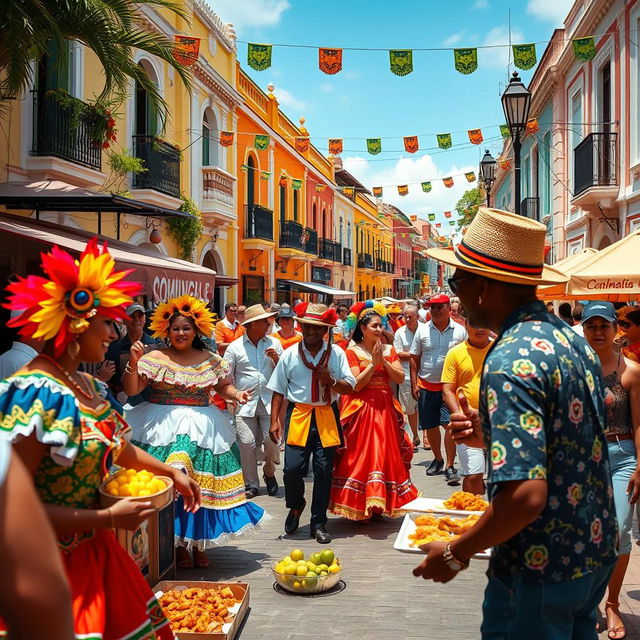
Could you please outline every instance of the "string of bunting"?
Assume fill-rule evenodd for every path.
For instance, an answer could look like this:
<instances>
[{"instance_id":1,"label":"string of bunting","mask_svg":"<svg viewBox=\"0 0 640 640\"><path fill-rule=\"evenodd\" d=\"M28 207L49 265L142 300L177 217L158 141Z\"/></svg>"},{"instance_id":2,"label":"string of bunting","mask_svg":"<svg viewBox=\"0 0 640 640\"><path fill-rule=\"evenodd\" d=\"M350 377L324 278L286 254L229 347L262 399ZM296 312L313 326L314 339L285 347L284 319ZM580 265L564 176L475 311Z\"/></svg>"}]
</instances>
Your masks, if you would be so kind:
<instances>
[{"instance_id":1,"label":"string of bunting","mask_svg":"<svg viewBox=\"0 0 640 640\"><path fill-rule=\"evenodd\" d=\"M506 47L511 46L514 66L523 70L531 70L538 61L536 43L526 43L522 44L504 44L479 47L453 48L446 47L423 49L388 49L390 72L401 77L411 74L414 70L413 51L453 51L453 69L464 75L473 74L478 68L478 49ZM317 48L312 46L284 44L277 45L247 42L247 65L257 71L264 71L272 65L273 46L288 47ZM318 47L318 67L324 74L333 75L339 73L343 68L343 52L347 50L363 50L363 48L338 48ZM595 36L571 39L574 55L577 61L592 61L596 54Z\"/></svg>"},{"instance_id":2,"label":"string of bunting","mask_svg":"<svg viewBox=\"0 0 640 640\"><path fill-rule=\"evenodd\" d=\"M432 191L432 181L424 181L419 183L415 183L396 185L398 195L403 196L408 195L410 184L420 184L421 188L424 193L428 193ZM455 185L454 176L448 176L440 179L446 188L451 188ZM373 197L380 198L383 196L384 187L380 186L374 186L372 190ZM475 182L477 178L474 170L463 174L469 184L470 183Z\"/></svg>"}]
</instances>

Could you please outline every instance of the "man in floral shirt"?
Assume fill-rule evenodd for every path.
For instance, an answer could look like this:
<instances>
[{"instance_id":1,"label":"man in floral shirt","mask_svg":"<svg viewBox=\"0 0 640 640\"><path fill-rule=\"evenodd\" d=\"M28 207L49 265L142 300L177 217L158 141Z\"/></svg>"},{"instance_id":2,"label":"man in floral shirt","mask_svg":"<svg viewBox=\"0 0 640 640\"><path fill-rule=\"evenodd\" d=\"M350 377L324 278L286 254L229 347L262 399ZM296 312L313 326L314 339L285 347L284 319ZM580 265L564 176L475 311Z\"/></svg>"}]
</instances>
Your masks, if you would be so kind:
<instances>
[{"instance_id":1,"label":"man in floral shirt","mask_svg":"<svg viewBox=\"0 0 640 640\"><path fill-rule=\"evenodd\" d=\"M543 265L545 227L532 220L501 211L481 209L455 251L429 250L433 257L458 267L449 285L459 295L472 324L494 330L499 335L484 364L479 413L469 408L463 396L459 398L462 412L450 418L455 441L490 449L490 506L475 526L450 544L432 543L423 546L428 557L413 573L444 583L466 567L472 555L492 546L483 610L482 639L519 640L550 638L557 640L595 640L595 609L602 597L616 560L617 529L604 431L603 385L594 352L569 326L546 311L545 304L536 299L536 284L562 282L563 275Z\"/></svg>"}]
</instances>

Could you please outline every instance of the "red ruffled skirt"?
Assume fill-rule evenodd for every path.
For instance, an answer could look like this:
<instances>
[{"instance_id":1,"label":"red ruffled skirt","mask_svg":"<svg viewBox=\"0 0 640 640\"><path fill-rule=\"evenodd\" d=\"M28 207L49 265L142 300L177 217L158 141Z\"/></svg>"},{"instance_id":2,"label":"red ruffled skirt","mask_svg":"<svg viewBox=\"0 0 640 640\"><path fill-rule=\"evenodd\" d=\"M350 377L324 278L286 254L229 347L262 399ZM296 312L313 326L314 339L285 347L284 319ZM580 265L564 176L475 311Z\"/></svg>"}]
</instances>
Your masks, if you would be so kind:
<instances>
[{"instance_id":1,"label":"red ruffled skirt","mask_svg":"<svg viewBox=\"0 0 640 640\"><path fill-rule=\"evenodd\" d=\"M341 420L346 445L336 453L329 510L333 513L354 520L366 519L377 513L397 517L402 506L421 495L410 479L410 466L414 447L404 427L403 412L388 383L377 385L371 385L359 393L343 397L341 409Z\"/></svg>"},{"instance_id":2,"label":"red ruffled skirt","mask_svg":"<svg viewBox=\"0 0 640 640\"><path fill-rule=\"evenodd\" d=\"M71 588L73 612L76 638L91 640L176 640L174 635L155 596L134 562L118 543L111 531L98 530L92 538L81 543L70 551L63 553L63 560ZM0 637L7 632L0 620Z\"/></svg>"}]
</instances>

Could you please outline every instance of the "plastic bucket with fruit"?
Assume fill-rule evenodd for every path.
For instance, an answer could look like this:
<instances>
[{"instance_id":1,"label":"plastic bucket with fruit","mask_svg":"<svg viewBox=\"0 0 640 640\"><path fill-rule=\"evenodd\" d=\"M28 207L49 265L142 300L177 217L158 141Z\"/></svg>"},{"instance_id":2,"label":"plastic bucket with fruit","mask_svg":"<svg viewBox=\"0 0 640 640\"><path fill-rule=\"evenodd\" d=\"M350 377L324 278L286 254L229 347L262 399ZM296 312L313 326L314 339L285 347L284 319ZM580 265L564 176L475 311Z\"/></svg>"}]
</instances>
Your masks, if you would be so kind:
<instances>
[{"instance_id":1,"label":"plastic bucket with fruit","mask_svg":"<svg viewBox=\"0 0 640 640\"><path fill-rule=\"evenodd\" d=\"M132 469L121 469L104 481L99 488L100 502L102 507L108 507L114 504L120 499L127 498L139 501L150 501L155 508L160 509L170 502L173 498L173 482L171 478L164 476L157 476L148 471L136 471Z\"/></svg>"},{"instance_id":2,"label":"plastic bucket with fruit","mask_svg":"<svg viewBox=\"0 0 640 640\"><path fill-rule=\"evenodd\" d=\"M316 593L327 591L335 587L341 579L342 569L339 559L335 557L334 552L329 549L311 554L306 560L304 554L300 549L295 549L288 555L279 560L272 568L276 582L284 589L293 593L305 594Z\"/></svg>"}]
</instances>

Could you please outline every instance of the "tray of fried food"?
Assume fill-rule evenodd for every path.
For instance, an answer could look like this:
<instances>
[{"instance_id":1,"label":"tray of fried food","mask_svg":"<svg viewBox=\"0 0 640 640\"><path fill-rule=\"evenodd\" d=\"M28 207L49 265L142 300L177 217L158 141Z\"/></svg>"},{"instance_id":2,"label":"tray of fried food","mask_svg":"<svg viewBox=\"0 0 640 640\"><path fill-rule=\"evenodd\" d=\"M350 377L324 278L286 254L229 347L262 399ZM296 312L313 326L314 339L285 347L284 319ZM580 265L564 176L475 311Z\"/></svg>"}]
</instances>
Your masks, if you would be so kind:
<instances>
[{"instance_id":1,"label":"tray of fried food","mask_svg":"<svg viewBox=\"0 0 640 640\"><path fill-rule=\"evenodd\" d=\"M477 513L464 516L457 515L449 516L440 514L410 513L406 515L393 547L400 551L414 553L424 553L419 547L430 542L450 542L476 524L480 517ZM490 549L473 557L488 558L490 554Z\"/></svg>"},{"instance_id":2,"label":"tray of fried food","mask_svg":"<svg viewBox=\"0 0 640 640\"><path fill-rule=\"evenodd\" d=\"M471 493L462 491L455 491L448 499L444 500L436 498L429 498L421 497L417 498L403 506L402 510L408 512L439 513L457 515L481 514L488 508L488 502L481 497Z\"/></svg>"},{"instance_id":3,"label":"tray of fried food","mask_svg":"<svg viewBox=\"0 0 640 640\"><path fill-rule=\"evenodd\" d=\"M181 589L176 588L163 593L159 598L160 604L169 621L172 630L176 633L224 633L228 624L232 622L235 616L239 602L230 588L206 588L192 587Z\"/></svg>"}]
</instances>

